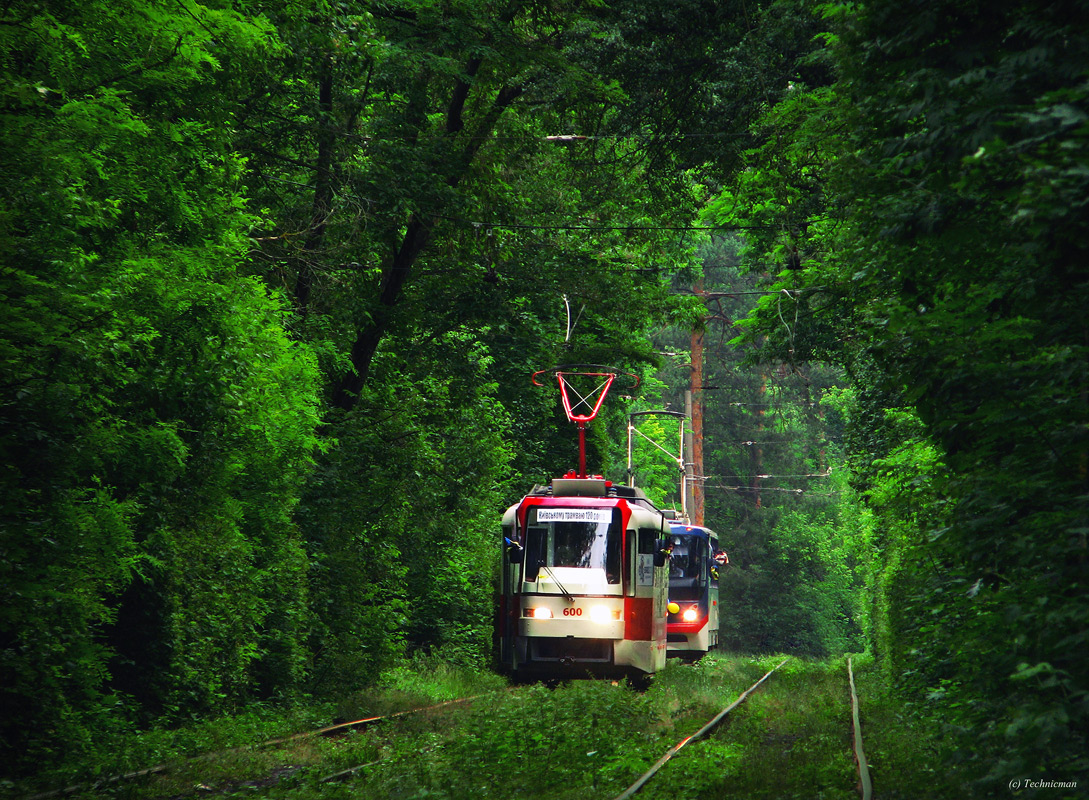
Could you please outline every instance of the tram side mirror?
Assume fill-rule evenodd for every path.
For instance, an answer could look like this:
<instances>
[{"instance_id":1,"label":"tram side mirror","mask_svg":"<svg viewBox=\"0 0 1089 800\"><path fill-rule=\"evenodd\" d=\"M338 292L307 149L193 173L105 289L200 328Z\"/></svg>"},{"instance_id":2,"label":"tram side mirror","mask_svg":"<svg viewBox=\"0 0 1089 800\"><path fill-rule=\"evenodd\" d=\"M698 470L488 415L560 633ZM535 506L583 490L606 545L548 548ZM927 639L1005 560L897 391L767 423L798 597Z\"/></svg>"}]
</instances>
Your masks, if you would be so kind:
<instances>
[{"instance_id":1,"label":"tram side mirror","mask_svg":"<svg viewBox=\"0 0 1089 800\"><path fill-rule=\"evenodd\" d=\"M714 553L714 560L717 564L721 566L729 563L728 555L725 550L720 550Z\"/></svg>"},{"instance_id":2,"label":"tram side mirror","mask_svg":"<svg viewBox=\"0 0 1089 800\"><path fill-rule=\"evenodd\" d=\"M657 540L654 556L654 567L665 567L670 556L672 551L672 544L669 538L663 538Z\"/></svg>"},{"instance_id":3,"label":"tram side mirror","mask_svg":"<svg viewBox=\"0 0 1089 800\"><path fill-rule=\"evenodd\" d=\"M505 538L505 546L508 557L511 563L516 564L520 564L524 559L524 549L519 543L508 538Z\"/></svg>"}]
</instances>

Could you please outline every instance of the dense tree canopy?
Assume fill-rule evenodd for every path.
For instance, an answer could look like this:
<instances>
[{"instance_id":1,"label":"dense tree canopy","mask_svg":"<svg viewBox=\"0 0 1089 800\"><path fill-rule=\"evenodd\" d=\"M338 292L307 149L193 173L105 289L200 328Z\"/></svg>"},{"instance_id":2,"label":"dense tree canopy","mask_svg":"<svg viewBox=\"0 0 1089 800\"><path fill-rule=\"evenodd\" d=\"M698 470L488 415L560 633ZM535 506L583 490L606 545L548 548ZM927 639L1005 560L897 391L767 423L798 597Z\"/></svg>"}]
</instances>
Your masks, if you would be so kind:
<instances>
[{"instance_id":1,"label":"dense tree canopy","mask_svg":"<svg viewBox=\"0 0 1089 800\"><path fill-rule=\"evenodd\" d=\"M786 265L777 285L792 297L785 314L780 299L764 303L756 318L766 352L788 363L822 357L843 365L857 389L852 431L857 481L883 516L884 588L878 599L886 628L878 640L890 670L946 709L953 722L979 744L980 769L996 780L1037 769L1067 773L1085 767L1084 725L1089 682L1080 653L1089 625L1085 590L1087 363L1084 207L1089 190L1085 168L1089 63L1084 8L1076 4L990 4L869 2L860 7L825 5L828 50L813 57L835 62L839 76L831 86L797 84L765 119L766 136L736 187L717 201L717 218L766 224L766 234L753 239L754 253Z\"/></svg>"},{"instance_id":2,"label":"dense tree canopy","mask_svg":"<svg viewBox=\"0 0 1089 800\"><path fill-rule=\"evenodd\" d=\"M79 747L96 727L109 727L114 693L132 694L151 715L172 708L209 708L245 693L263 675L290 682L303 674L298 619L305 559L291 515L313 456L320 386L313 357L284 334L281 308L263 285L241 274L252 218L246 215L239 177L243 167L229 136L227 98L238 91L230 77L253 69L266 54L271 28L230 11L209 11L202 18L135 3L9 4L3 12L2 234L4 311L0 344L3 359L2 604L3 719L5 748L29 736L36 748Z\"/></svg>"},{"instance_id":3,"label":"dense tree canopy","mask_svg":"<svg viewBox=\"0 0 1089 800\"><path fill-rule=\"evenodd\" d=\"M4 448L2 632L5 763L24 770L63 747L79 754L106 728L220 710L253 697L346 690L369 682L407 646L437 648L477 664L487 659L493 516L506 499L571 462L571 438L556 425L554 398L529 386L529 372L561 361L602 361L642 371L655 361L647 327L686 305L672 296L667 276L688 252L671 227L688 222L700 196L688 170L706 163L709 141L676 137L705 127L707 105L732 109L726 139L747 135L756 63L742 57L751 26L737 7L715 3L462 3L186 2L130 0L118 4L9 2L0 13L0 67L3 71L2 182ZM591 436L596 460L608 463L608 439L602 427Z\"/></svg>"},{"instance_id":4,"label":"dense tree canopy","mask_svg":"<svg viewBox=\"0 0 1089 800\"><path fill-rule=\"evenodd\" d=\"M3 761L13 776L92 752L110 729L175 721L252 701L364 687L410 648L486 664L497 511L534 484L575 464L575 446L553 396L530 385L529 373L562 362L606 363L647 377L643 399L611 402L590 432L591 468L623 481L623 431L628 409L682 404L693 328L706 346L704 470L708 520L734 551L722 587L730 600L731 647L821 655L869 645L906 696L932 704L979 743L979 774L1084 770L1087 708L1085 555L1089 402L1086 242L1089 23L1082 3L1031 3L625 0L588 4L563 1L135 0L39 3L15 0L0 8L0 196L1 378L0 677ZM666 503L675 473L643 464L640 479Z\"/></svg>"}]
</instances>

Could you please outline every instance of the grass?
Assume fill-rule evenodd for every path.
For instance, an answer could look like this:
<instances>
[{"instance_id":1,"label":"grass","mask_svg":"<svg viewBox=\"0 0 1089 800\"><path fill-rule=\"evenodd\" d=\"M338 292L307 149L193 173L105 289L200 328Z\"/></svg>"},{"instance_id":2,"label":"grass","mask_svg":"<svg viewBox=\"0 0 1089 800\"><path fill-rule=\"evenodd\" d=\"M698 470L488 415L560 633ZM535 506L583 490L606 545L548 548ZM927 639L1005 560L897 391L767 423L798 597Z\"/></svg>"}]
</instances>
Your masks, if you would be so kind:
<instances>
[{"instance_id":1,"label":"grass","mask_svg":"<svg viewBox=\"0 0 1089 800\"><path fill-rule=\"evenodd\" d=\"M144 735L155 761L167 760L170 772L74 795L83 798L143 798L256 797L286 800L400 798L407 800L606 800L621 793L671 747L700 728L783 658L710 655L694 665L671 661L643 693L622 682L576 680L553 689L539 685L511 688L499 676L421 659L387 673L378 687L352 694L333 706L277 715L267 710L179 731ZM835 800L857 797L846 670L843 660L817 663L791 659L705 739L687 744L639 794L639 800L728 800L736 798ZM864 662L855 664L868 754L878 797L956 797L957 776L937 767L948 759L934 730L911 717L883 688L877 671ZM332 722L392 714L473 696L474 701L401 716L333 738L309 737L263 748L254 745L298 730L312 730ZM357 767L345 780L325 781L330 775Z\"/></svg>"},{"instance_id":2,"label":"grass","mask_svg":"<svg viewBox=\"0 0 1089 800\"><path fill-rule=\"evenodd\" d=\"M385 673L377 686L351 694L336 704L335 719L342 721L351 721L376 716L383 716L463 698L471 697L504 688L507 682L496 674L467 669L430 657L420 656Z\"/></svg>"},{"instance_id":3,"label":"grass","mask_svg":"<svg viewBox=\"0 0 1089 800\"><path fill-rule=\"evenodd\" d=\"M725 721L707 741L689 747L696 756L705 746L716 754L698 756L706 766L701 777L695 761L670 763L660 777L682 788L662 788L640 794L640 798L688 798L792 800L843 800L859 798L857 767L854 760L850 701L845 657L822 663L792 659ZM967 779L950 766L957 759L944 742L940 726L911 712L888 690L869 657L855 657L853 665L859 697L864 745L876 796L886 800L898 798L959 798L970 796Z\"/></svg>"},{"instance_id":4,"label":"grass","mask_svg":"<svg viewBox=\"0 0 1089 800\"><path fill-rule=\"evenodd\" d=\"M921 711L912 708L890 693L877 668L866 659L854 663L856 685L858 689L866 753L875 785L875 792L884 800L914 800L920 796L939 798L959 798L973 795L972 780L949 744L950 738L943 735L941 720L924 717Z\"/></svg>"},{"instance_id":5,"label":"grass","mask_svg":"<svg viewBox=\"0 0 1089 800\"><path fill-rule=\"evenodd\" d=\"M792 659L778 671L711 736L711 743L731 741L738 749L738 755L731 761L729 773L707 779L696 797L843 800L856 798L850 731L850 711L846 676L828 665Z\"/></svg>"}]
</instances>

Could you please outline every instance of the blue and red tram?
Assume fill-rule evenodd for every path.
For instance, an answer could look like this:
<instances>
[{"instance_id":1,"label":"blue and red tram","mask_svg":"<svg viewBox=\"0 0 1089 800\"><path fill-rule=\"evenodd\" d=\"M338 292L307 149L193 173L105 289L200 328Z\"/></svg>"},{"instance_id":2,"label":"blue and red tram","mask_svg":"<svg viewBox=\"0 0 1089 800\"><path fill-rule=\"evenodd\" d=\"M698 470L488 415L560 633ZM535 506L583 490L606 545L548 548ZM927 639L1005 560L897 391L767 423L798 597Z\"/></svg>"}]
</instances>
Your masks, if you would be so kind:
<instances>
[{"instance_id":1,"label":"blue and red tram","mask_svg":"<svg viewBox=\"0 0 1089 800\"><path fill-rule=\"evenodd\" d=\"M718 569L727 562L726 552L720 550L717 534L709 528L675 522L670 526L669 543L671 554L669 561L669 595L667 625L668 654L695 660L719 644Z\"/></svg>"}]
</instances>

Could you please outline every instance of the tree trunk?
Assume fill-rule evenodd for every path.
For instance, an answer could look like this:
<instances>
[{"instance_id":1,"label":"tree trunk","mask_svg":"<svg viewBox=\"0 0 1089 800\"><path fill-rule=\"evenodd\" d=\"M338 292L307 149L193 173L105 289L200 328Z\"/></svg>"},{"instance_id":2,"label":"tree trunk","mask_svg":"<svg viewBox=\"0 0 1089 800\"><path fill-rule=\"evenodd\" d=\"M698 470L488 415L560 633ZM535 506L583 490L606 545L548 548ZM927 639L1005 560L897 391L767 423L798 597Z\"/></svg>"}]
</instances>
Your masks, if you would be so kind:
<instances>
[{"instance_id":1,"label":"tree trunk","mask_svg":"<svg viewBox=\"0 0 1089 800\"><path fill-rule=\"evenodd\" d=\"M326 54L322 61L319 77L318 94L319 118L317 136L317 161L315 171L315 190L311 216L297 273L294 295L296 309L300 316L305 317L308 311L314 276L314 261L324 245L327 222L331 211L333 194L332 165L336 134L333 121L333 63L331 54Z\"/></svg>"},{"instance_id":2,"label":"tree trunk","mask_svg":"<svg viewBox=\"0 0 1089 800\"><path fill-rule=\"evenodd\" d=\"M410 218L399 248L383 271L377 307L369 323L359 331L350 354L353 370L342 378L335 389L332 401L335 406L349 411L354 406L362 389L365 385L373 358L392 321L393 312L411 275L415 262L430 240L437 218L424 219L414 212ZM447 186L456 187L469 171L477 153L494 128L503 112L515 101L522 91L521 87L507 86L499 90L494 102L466 141L446 179ZM462 113L469 89L468 83L461 83L455 89L446 114L446 134L454 138L463 127ZM468 66L470 79L480 65L480 61L474 60Z\"/></svg>"}]
</instances>

